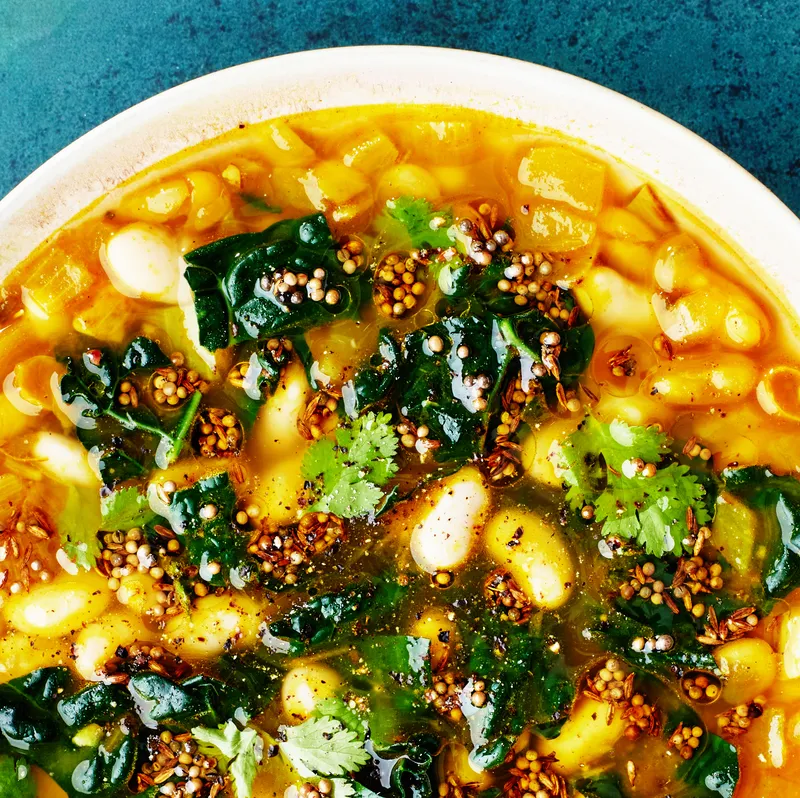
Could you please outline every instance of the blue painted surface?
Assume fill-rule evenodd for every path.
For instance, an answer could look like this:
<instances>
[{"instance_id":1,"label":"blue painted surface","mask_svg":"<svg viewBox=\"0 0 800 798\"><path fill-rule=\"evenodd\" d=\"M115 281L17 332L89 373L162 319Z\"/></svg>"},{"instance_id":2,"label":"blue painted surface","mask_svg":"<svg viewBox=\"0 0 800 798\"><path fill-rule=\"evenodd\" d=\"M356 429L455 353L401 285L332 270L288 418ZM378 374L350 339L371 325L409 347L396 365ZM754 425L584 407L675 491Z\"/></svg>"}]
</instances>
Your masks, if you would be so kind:
<instances>
[{"instance_id":1,"label":"blue painted surface","mask_svg":"<svg viewBox=\"0 0 800 798\"><path fill-rule=\"evenodd\" d=\"M796 0L519 0L460 2L449 0L0 0L0 148L5 168L0 171L0 196L11 188L44 160L87 130L134 103L180 82L230 65L285 52L350 44L399 43L450 46L502 54L545 64L605 84L667 114L716 144L756 175L796 211L800 213L800 138L796 126L800 101L800 6Z\"/></svg>"}]
</instances>

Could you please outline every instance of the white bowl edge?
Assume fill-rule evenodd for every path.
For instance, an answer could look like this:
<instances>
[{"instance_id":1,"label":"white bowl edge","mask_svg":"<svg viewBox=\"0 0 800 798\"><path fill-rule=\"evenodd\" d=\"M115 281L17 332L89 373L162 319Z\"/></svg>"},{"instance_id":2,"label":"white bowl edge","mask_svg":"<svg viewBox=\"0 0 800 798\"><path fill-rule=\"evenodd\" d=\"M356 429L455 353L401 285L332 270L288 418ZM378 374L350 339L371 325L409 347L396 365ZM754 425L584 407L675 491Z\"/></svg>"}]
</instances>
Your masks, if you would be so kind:
<instances>
[{"instance_id":1,"label":"white bowl edge","mask_svg":"<svg viewBox=\"0 0 800 798\"><path fill-rule=\"evenodd\" d=\"M0 277L85 207L138 172L172 154L232 129L238 125L315 109L385 103L434 103L472 107L559 130L608 152L668 187L725 234L784 289L783 300L800 310L800 288L795 261L800 248L800 221L780 200L738 164L689 130L634 100L580 78L525 61L467 51L409 46L363 46L301 52L255 61L212 73L161 93L116 116L84 135L45 163L0 201Z\"/></svg>"}]
</instances>

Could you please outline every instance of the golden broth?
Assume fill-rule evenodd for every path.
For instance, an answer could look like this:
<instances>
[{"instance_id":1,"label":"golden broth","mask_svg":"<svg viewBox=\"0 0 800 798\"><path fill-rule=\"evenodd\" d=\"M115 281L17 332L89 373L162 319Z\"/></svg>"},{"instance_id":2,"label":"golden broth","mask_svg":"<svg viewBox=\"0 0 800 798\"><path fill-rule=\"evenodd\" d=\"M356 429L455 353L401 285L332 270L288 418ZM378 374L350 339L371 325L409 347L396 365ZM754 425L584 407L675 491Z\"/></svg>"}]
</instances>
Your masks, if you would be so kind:
<instances>
[{"instance_id":1,"label":"golden broth","mask_svg":"<svg viewBox=\"0 0 800 798\"><path fill-rule=\"evenodd\" d=\"M444 486L428 484L373 525L361 519L349 523L349 536L315 584L317 590L340 587L348 576L453 572L461 588L480 596L486 574L503 559L509 537L521 523L535 530L525 564L508 564L520 582L531 572L533 602L559 622L561 648L573 668L593 667L604 652L582 637L582 596L599 597L608 562L560 527L561 480L548 456L554 444L575 430L589 408L599 420L661 426L677 440L697 439L699 457L715 466L769 464L776 473L795 473L800 439L800 405L793 322L744 259L672 197L623 165L559 135L477 112L446 108L377 107L330 110L249 126L168 160L116 190L45 243L5 280L0 307L0 524L0 574L0 680L4 681L59 663L91 681L119 647L141 640L184 658L200 673L222 654L260 647L258 628L309 595L304 586L285 591L196 589L191 614L160 598L152 568L120 576L76 571L59 551L59 519L75 488L84 497L99 497L100 481L76 435L73 418L56 392L65 367L55 358L94 340L118 350L137 335L156 339L165 353L181 352L196 381L205 380L210 404L234 411L224 386L234 362L232 351L201 352L185 326L178 285L179 256L223 237L260 231L279 220L323 211L338 240L360 233L376 247L364 253L370 267L386 255L373 231L387 200L400 196L425 197L435 208L491 206L493 217L510 220L515 248L551 265L541 278L571 288L596 335L595 356L571 402L535 423L520 443L524 475L510 487L488 487L476 465L463 466ZM759 797L799 779L800 718L795 710L800 680L800 602L791 594L742 641L767 641L730 656L738 687L734 698L695 708L714 732L716 714L763 694L766 711L736 740L742 772L736 798ZM194 448L151 480L182 485L224 469L232 474L246 531L273 530L297 522L304 482L301 465L311 442L296 425L314 394L299 363L288 366L249 430L239 458L203 458ZM570 778L607 765L620 772L632 796L666 795L672 789L677 752L656 738L627 739L621 718L605 723L605 706L581 696L560 738L529 742L542 755L556 751L555 771ZM376 331L386 325L401 334L433 321L441 294L430 279L413 312L391 320L370 302L357 318L315 328L306 337L313 358L333 397L373 348ZM280 723L301 721L323 694L337 695L337 656L332 654L298 660L257 725L272 736ZM447 586L417 588L410 606L391 622L399 633L431 638L431 664L442 672L459 647ZM501 786L505 777L472 772L456 746L438 755L439 778ZM255 780L254 796L278 795L303 781L276 759L268 760ZM434 726L458 746L470 743L463 721L434 718ZM424 537L458 527L466 517L470 536L444 543ZM39 772L40 796L62 794ZM336 426L336 413L320 422L319 436ZM442 495L456 497L444 510L437 504ZM630 785L628 762L638 774Z\"/></svg>"}]
</instances>

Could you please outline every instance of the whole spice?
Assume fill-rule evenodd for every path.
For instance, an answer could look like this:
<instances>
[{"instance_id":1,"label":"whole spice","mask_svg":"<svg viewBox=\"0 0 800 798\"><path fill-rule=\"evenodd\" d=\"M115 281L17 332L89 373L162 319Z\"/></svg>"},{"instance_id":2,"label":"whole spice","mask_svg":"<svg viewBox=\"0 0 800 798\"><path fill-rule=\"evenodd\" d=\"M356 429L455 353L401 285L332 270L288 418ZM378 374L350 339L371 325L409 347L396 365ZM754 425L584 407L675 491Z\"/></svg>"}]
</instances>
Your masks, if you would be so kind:
<instances>
[{"instance_id":1,"label":"whole spice","mask_svg":"<svg viewBox=\"0 0 800 798\"><path fill-rule=\"evenodd\" d=\"M230 411L219 408L204 408L198 415L192 431L192 442L198 453L204 457L234 457L240 453L243 443L243 427L236 415Z\"/></svg>"}]
</instances>

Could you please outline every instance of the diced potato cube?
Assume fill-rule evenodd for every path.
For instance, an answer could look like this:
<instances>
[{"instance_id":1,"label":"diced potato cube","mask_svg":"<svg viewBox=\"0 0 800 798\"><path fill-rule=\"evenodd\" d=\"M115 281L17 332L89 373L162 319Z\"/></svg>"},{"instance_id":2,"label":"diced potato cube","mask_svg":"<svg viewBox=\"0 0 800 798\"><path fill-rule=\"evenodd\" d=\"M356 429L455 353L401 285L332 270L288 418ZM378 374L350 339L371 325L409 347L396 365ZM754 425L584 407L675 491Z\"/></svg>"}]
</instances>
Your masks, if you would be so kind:
<instances>
[{"instance_id":1,"label":"diced potato cube","mask_svg":"<svg viewBox=\"0 0 800 798\"><path fill-rule=\"evenodd\" d=\"M281 120L276 120L265 125L263 129L258 130L264 134L261 140L265 156L274 166L308 166L315 158L315 152L309 145L305 143L295 131L291 129L287 123Z\"/></svg>"},{"instance_id":2,"label":"diced potato cube","mask_svg":"<svg viewBox=\"0 0 800 798\"><path fill-rule=\"evenodd\" d=\"M586 246L596 235L596 223L567 209L554 205L541 205L530 208L530 232L526 239L533 248L551 252L562 252L574 250Z\"/></svg>"},{"instance_id":3,"label":"diced potato cube","mask_svg":"<svg viewBox=\"0 0 800 798\"><path fill-rule=\"evenodd\" d=\"M306 211L315 209L312 204L301 181L307 176L307 170L299 167L277 167L273 170L272 181L276 203L285 210L288 208Z\"/></svg>"},{"instance_id":4,"label":"diced potato cube","mask_svg":"<svg viewBox=\"0 0 800 798\"><path fill-rule=\"evenodd\" d=\"M191 195L191 203L187 223L197 231L203 231L209 229L221 221L231 211L231 202L224 181L214 173L204 170L195 170L187 173L187 178L192 188Z\"/></svg>"},{"instance_id":5,"label":"diced potato cube","mask_svg":"<svg viewBox=\"0 0 800 798\"><path fill-rule=\"evenodd\" d=\"M605 182L605 166L582 155L569 148L558 146L539 146L532 149L521 161L518 172L518 180L522 185L531 187L537 196L545 200L566 203L579 210L594 215L600 210Z\"/></svg>"},{"instance_id":6,"label":"diced potato cube","mask_svg":"<svg viewBox=\"0 0 800 798\"><path fill-rule=\"evenodd\" d=\"M306 175L300 181L304 188L310 202L317 210L324 211L329 210L332 206L343 205L369 190L369 183L363 174L357 170L347 167L343 163L335 161L323 161L308 171Z\"/></svg>"},{"instance_id":7,"label":"diced potato cube","mask_svg":"<svg viewBox=\"0 0 800 798\"><path fill-rule=\"evenodd\" d=\"M23 285L22 300L27 310L39 318L46 319L67 309L72 302L85 295L94 282L94 277L84 265L60 249L54 248L41 258L36 266L27 276Z\"/></svg>"},{"instance_id":8,"label":"diced potato cube","mask_svg":"<svg viewBox=\"0 0 800 798\"><path fill-rule=\"evenodd\" d=\"M115 343L122 344L128 336L128 330L131 319L129 314L130 304L127 298L120 293L111 285L104 285L93 295L91 303L76 314L73 320L73 326L75 330L85 335Z\"/></svg>"},{"instance_id":9,"label":"diced potato cube","mask_svg":"<svg viewBox=\"0 0 800 798\"><path fill-rule=\"evenodd\" d=\"M780 616L778 648L781 656L783 676L790 679L800 678L800 608L795 607Z\"/></svg>"},{"instance_id":10,"label":"diced potato cube","mask_svg":"<svg viewBox=\"0 0 800 798\"><path fill-rule=\"evenodd\" d=\"M440 197L440 189L437 181L429 171L420 166L413 164L398 164L386 170L379 180L376 193L378 201L382 206L387 200L406 195L426 199L432 203L436 203Z\"/></svg>"},{"instance_id":11,"label":"diced potato cube","mask_svg":"<svg viewBox=\"0 0 800 798\"><path fill-rule=\"evenodd\" d=\"M600 248L600 252L605 263L624 276L636 282L648 282L652 273L653 253L650 246L630 240L603 237Z\"/></svg>"},{"instance_id":12,"label":"diced potato cube","mask_svg":"<svg viewBox=\"0 0 800 798\"><path fill-rule=\"evenodd\" d=\"M399 156L399 151L390 138L380 131L376 131L365 135L353 142L343 156L343 162L345 166L352 167L368 174L387 168L396 162Z\"/></svg>"},{"instance_id":13,"label":"diced potato cube","mask_svg":"<svg viewBox=\"0 0 800 798\"><path fill-rule=\"evenodd\" d=\"M427 120L404 123L398 126L402 144L407 149L420 154L425 158L426 153L431 160L466 163L475 159L478 153L479 140L473 124L466 120L451 119L446 121Z\"/></svg>"}]
</instances>

